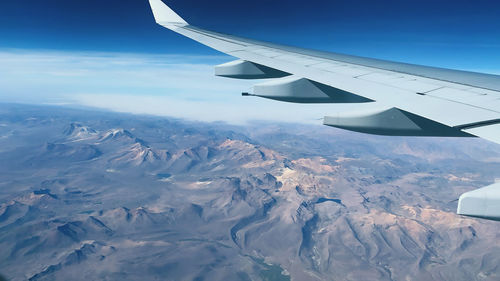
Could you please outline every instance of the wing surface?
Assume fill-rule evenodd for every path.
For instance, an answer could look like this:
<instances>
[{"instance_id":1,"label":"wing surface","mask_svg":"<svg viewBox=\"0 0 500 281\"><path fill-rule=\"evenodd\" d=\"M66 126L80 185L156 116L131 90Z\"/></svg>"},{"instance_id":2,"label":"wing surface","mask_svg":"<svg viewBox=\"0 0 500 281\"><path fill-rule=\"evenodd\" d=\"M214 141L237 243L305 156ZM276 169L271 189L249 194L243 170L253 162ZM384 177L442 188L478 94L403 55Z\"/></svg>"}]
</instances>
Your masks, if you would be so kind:
<instances>
[{"instance_id":1,"label":"wing surface","mask_svg":"<svg viewBox=\"0 0 500 281\"><path fill-rule=\"evenodd\" d=\"M308 103L345 103L368 102L373 104L372 109L361 112L333 114L324 118L324 124L354 131L383 135L420 136L480 137L500 144L500 76L495 75L438 68L303 49L264 42L206 30L190 25L160 0L150 0L156 23L214 49L239 59L233 62L216 67L216 75L243 79L272 78L271 82L256 85L252 95L289 102ZM476 214L469 208L461 206L469 201L460 199L459 210L467 210L468 214L480 217L491 217L491 213L487 215ZM489 199L494 198L494 204L500 205L500 192L490 192ZM496 218L500 219L500 210Z\"/></svg>"}]
</instances>

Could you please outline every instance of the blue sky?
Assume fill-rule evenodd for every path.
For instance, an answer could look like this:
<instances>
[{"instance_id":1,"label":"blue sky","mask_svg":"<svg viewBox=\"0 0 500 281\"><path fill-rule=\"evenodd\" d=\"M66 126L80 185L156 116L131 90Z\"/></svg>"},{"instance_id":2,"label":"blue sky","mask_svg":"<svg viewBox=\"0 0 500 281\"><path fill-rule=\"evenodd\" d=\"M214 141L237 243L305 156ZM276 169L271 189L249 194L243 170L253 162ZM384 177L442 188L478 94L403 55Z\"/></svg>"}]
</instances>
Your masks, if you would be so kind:
<instances>
[{"instance_id":1,"label":"blue sky","mask_svg":"<svg viewBox=\"0 0 500 281\"><path fill-rule=\"evenodd\" d=\"M161 98L165 104L174 99L176 107L194 102L209 103L215 107L224 108L234 106L280 107L284 112L297 108L290 104L279 105L273 102L241 100L239 93L249 89L251 83L214 78L211 65L229 61L227 57L171 32L155 24L146 0L20 0L0 2L0 76L0 101L82 103L77 97L87 96L85 105L98 106L105 103L103 97L122 96L133 105L139 97ZM452 68L498 73L500 69L500 22L498 18L500 2L479 0L429 1L388 0L370 1L353 0L307 1L256 0L252 1L221 1L167 0L166 2L193 25L228 33L290 45L385 59ZM309 120L328 111L328 107L313 106L303 118ZM189 77L197 77L198 81L205 81L203 87L194 87ZM226 121L236 118L228 114L219 118ZM158 73L169 75L177 79L163 79ZM188 116L181 113L179 117L196 118L194 112ZM117 78L127 72L127 82ZM127 107L120 106L116 110L132 111ZM243 119L259 117L251 113ZM270 113L262 119L274 119ZM148 111L146 103L140 113Z\"/></svg>"},{"instance_id":2,"label":"blue sky","mask_svg":"<svg viewBox=\"0 0 500 281\"><path fill-rule=\"evenodd\" d=\"M340 52L405 60L417 60L438 59L447 64L450 59L457 60L457 54L471 60L483 63L480 67L491 62L485 54L499 58L498 51L500 44L500 22L498 18L500 3L494 0L413 1L405 0L331 0L309 1L271 0L234 1L165 0L169 4L192 24L229 33L287 44ZM116 52L214 54L216 53L195 43L171 33L154 24L147 0L20 0L16 1L1 1L0 7L0 47L7 48L72 50L84 50ZM454 63L458 65L475 65L467 63Z\"/></svg>"}]
</instances>

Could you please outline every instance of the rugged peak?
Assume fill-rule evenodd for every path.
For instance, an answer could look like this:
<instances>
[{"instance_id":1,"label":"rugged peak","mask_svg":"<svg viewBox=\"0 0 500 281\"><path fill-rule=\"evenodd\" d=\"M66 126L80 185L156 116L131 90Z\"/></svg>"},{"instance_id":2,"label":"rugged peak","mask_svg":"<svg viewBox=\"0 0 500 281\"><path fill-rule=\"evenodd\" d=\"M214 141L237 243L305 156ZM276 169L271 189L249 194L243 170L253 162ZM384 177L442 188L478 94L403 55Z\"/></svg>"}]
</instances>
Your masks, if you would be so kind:
<instances>
[{"instance_id":1,"label":"rugged peak","mask_svg":"<svg viewBox=\"0 0 500 281\"><path fill-rule=\"evenodd\" d=\"M143 146L148 146L148 145L145 141L141 139L136 137L134 134L127 130L125 129L119 128L117 129L112 129L107 131L102 134L101 135L98 141L101 143L106 142L118 142L139 144Z\"/></svg>"},{"instance_id":2,"label":"rugged peak","mask_svg":"<svg viewBox=\"0 0 500 281\"><path fill-rule=\"evenodd\" d=\"M120 128L116 129L111 129L107 131L101 136L100 140L103 141L111 140L124 139L133 139L135 138L133 134L130 131Z\"/></svg>"},{"instance_id":3,"label":"rugged peak","mask_svg":"<svg viewBox=\"0 0 500 281\"><path fill-rule=\"evenodd\" d=\"M227 139L218 147L223 148L255 148L255 146L247 142L241 141L242 140L237 140Z\"/></svg>"},{"instance_id":4,"label":"rugged peak","mask_svg":"<svg viewBox=\"0 0 500 281\"><path fill-rule=\"evenodd\" d=\"M98 133L97 131L91 128L78 123L71 123L68 128L65 129L64 134L66 136L70 138L71 139L84 139L96 136Z\"/></svg>"},{"instance_id":5,"label":"rugged peak","mask_svg":"<svg viewBox=\"0 0 500 281\"><path fill-rule=\"evenodd\" d=\"M161 161L167 157L159 153L158 153L150 147L145 145L142 143L137 142L124 149L120 155L110 160L114 163L119 164L132 164L138 166L145 163L153 163L157 161Z\"/></svg>"}]
</instances>

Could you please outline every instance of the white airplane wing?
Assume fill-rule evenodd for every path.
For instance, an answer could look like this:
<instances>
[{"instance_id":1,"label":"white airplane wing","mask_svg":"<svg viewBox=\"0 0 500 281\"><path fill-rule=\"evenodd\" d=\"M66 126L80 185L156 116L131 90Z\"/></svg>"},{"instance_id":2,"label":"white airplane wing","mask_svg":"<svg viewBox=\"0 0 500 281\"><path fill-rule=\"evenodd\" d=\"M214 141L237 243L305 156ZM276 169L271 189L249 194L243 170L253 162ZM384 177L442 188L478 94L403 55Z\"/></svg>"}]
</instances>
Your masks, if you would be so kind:
<instances>
[{"instance_id":1,"label":"white airplane wing","mask_svg":"<svg viewBox=\"0 0 500 281\"><path fill-rule=\"evenodd\" d=\"M150 0L150 4L157 23L169 29L231 56L238 58L238 60L215 67L215 74L219 76L242 79L254 79L273 78L268 82L254 85L253 93L244 93L244 95L257 96L282 101L300 103L372 103L371 109L360 112L337 114L323 118L325 125L371 134L398 136L480 137L500 144L500 76L430 67L310 50L273 44L209 31L190 25L160 0ZM458 213L463 215L500 220L500 183L464 194L459 199Z\"/></svg>"}]
</instances>

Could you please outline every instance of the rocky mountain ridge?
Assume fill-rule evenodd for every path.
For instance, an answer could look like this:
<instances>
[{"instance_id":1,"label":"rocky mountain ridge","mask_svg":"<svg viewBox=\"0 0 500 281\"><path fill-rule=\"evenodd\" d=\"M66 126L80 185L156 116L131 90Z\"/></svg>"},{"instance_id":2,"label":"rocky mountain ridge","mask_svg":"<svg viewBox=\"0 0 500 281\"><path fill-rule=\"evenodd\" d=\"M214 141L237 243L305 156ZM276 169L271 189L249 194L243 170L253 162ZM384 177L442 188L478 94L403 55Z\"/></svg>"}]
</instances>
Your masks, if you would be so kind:
<instances>
[{"instance_id":1,"label":"rocky mountain ridge","mask_svg":"<svg viewBox=\"0 0 500 281\"><path fill-rule=\"evenodd\" d=\"M217 124L197 124L158 118L37 108L12 110L6 104L0 115L1 146L0 159L6 160L0 170L0 272L12 280L138 280L366 280L497 280L500 274L499 227L497 223L455 216L456 199L462 192L481 186L494 179L500 163L495 161L498 147L474 140L459 140L454 144L448 139L383 138L347 133L330 128L290 125L258 124L254 127L239 127Z\"/></svg>"}]
</instances>

